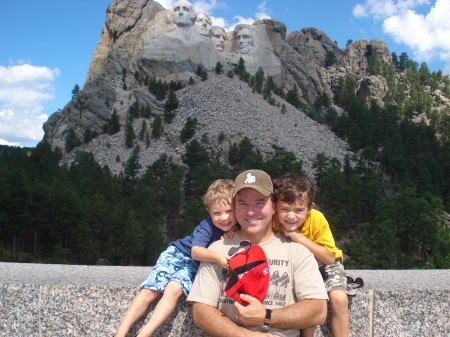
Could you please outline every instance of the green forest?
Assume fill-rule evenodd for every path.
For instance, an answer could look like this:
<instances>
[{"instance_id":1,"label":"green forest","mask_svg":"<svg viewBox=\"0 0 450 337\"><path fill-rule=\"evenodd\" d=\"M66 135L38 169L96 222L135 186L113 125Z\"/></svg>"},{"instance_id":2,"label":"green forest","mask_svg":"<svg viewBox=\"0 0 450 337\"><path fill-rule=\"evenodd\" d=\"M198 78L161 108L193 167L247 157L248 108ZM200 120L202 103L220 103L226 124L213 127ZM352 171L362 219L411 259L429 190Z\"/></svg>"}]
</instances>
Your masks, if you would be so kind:
<instances>
[{"instance_id":1,"label":"green forest","mask_svg":"<svg viewBox=\"0 0 450 337\"><path fill-rule=\"evenodd\" d=\"M272 94L280 96L319 122L326 124L339 136L347 141L355 155L342 162L318 152L313 165L317 189L316 204L328 219L336 241L347 257L345 263L347 268L374 269L450 268L450 230L447 215L450 211L450 140L447 127L449 112L437 113L428 94L423 90L425 86L439 86L449 98L449 79L438 72L430 73L425 63L420 66L402 53L401 58L394 57L393 65L381 66L372 58L370 71L387 79L391 89L382 108L374 102L367 104L364 97L357 97L355 79L343 77L335 88L334 103L348 112L339 116L332 107L330 98L325 94L320 95L312 109L307 109L300 103L295 88L285 93L260 71L254 76L248 75L242 62L228 76L238 76L275 105ZM273 144L274 156L264 159L248 138L232 145L226 164L221 161L218 154L205 150L210 135L203 134L200 140L190 140L195 131L196 120L187 120L180 138L185 144L186 150L181 164L164 154L139 175L139 146L135 146L130 158L123 162L124 170L119 176L113 175L107 166L101 167L90 152L77 152L71 166L60 166L61 150L53 149L44 139L34 148L0 147L0 261L85 264L140 265L153 265L160 253L170 241L190 234L194 227L207 215L201 200L209 184L217 178L234 178L242 169L257 168L265 170L275 179L288 171L304 175L301 158ZM401 72L407 75L410 95L405 95L405 84L396 82L394 75ZM414 123L412 118L423 111L432 123ZM171 118L159 119L158 123L169 123L176 110L177 103L166 111L172 112ZM132 147L137 136L133 134L128 147ZM176 101L176 95L171 91L169 100ZM116 125L114 133L121 127Z\"/></svg>"}]
</instances>

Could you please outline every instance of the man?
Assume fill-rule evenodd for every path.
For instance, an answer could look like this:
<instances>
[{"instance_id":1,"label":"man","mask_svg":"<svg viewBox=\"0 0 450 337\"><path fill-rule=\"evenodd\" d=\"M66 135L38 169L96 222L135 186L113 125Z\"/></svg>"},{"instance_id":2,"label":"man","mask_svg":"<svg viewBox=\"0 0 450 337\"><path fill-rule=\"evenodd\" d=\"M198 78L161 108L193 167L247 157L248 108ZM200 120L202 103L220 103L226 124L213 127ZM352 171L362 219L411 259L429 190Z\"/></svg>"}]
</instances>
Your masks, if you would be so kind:
<instances>
[{"instance_id":1,"label":"man","mask_svg":"<svg viewBox=\"0 0 450 337\"><path fill-rule=\"evenodd\" d=\"M222 52L224 51L225 31L222 27L221 27L216 26L212 27L212 35L211 39L215 48L218 52Z\"/></svg>"},{"instance_id":2,"label":"man","mask_svg":"<svg viewBox=\"0 0 450 337\"><path fill-rule=\"evenodd\" d=\"M239 46L239 50L241 54L247 54L253 51L253 40L252 33L249 28L244 27L239 30L236 35L236 39L238 40Z\"/></svg>"},{"instance_id":3,"label":"man","mask_svg":"<svg viewBox=\"0 0 450 337\"><path fill-rule=\"evenodd\" d=\"M206 37L210 37L211 33L212 22L210 16L205 13L198 13L197 16L195 23L195 27L200 34Z\"/></svg>"},{"instance_id":4,"label":"man","mask_svg":"<svg viewBox=\"0 0 450 337\"><path fill-rule=\"evenodd\" d=\"M192 5L189 1L183 0L178 0L171 9L172 15L172 19L175 26L173 30L166 34L167 36L178 39L182 41L187 44L193 44L197 42L201 41L201 36L194 27L197 15Z\"/></svg>"},{"instance_id":5,"label":"man","mask_svg":"<svg viewBox=\"0 0 450 337\"><path fill-rule=\"evenodd\" d=\"M191 3L185 0L180 0L175 3L172 9L173 13L173 21L179 28L184 27L188 27L193 26L196 20L197 15Z\"/></svg>"},{"instance_id":6,"label":"man","mask_svg":"<svg viewBox=\"0 0 450 337\"><path fill-rule=\"evenodd\" d=\"M210 249L220 252L227 252L230 247L238 245L241 240L249 240L254 245L259 245L264 251L268 259L271 279L268 291L263 303L248 295L242 294L241 299L250 304L245 307L231 299L226 297L223 290L228 272L210 263L202 263L188 298L193 304L193 316L195 324L211 336L273 336L294 337L299 336L299 329L315 326L323 323L326 318L326 302L328 298L314 256L307 248L286 238L272 230L272 217L275 212L272 181L265 171L249 170L239 174L235 181L234 202L236 217L241 228L232 239L220 240L211 245Z\"/></svg>"}]
</instances>

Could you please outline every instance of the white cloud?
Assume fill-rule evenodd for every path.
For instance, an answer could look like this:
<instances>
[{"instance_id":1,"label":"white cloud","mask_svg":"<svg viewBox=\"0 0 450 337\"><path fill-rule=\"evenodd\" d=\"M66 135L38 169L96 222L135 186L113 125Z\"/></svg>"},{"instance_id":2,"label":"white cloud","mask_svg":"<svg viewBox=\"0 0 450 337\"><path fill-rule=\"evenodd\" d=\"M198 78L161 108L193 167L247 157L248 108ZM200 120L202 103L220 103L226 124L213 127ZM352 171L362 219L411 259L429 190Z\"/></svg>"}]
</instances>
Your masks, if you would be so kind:
<instances>
[{"instance_id":1,"label":"white cloud","mask_svg":"<svg viewBox=\"0 0 450 337\"><path fill-rule=\"evenodd\" d=\"M196 12L203 12L208 14L211 18L213 25L224 27L225 31L232 31L239 24L247 24L251 25L257 20L267 18L271 18L266 7L266 2L264 1L258 5L255 14L255 18L245 18L239 15L235 15L232 20L234 21L229 23L225 18L221 17L216 17L210 14L214 11L219 8L226 8L228 4L221 0L199 0L195 1L190 1L193 5ZM167 9L172 7L177 0L157 0L163 7Z\"/></svg>"},{"instance_id":2,"label":"white cloud","mask_svg":"<svg viewBox=\"0 0 450 337\"><path fill-rule=\"evenodd\" d=\"M157 2L163 6L163 7L167 9L173 6L173 4L177 1L171 0L156 0L156 2Z\"/></svg>"},{"instance_id":3,"label":"white cloud","mask_svg":"<svg viewBox=\"0 0 450 337\"><path fill-rule=\"evenodd\" d=\"M258 20L261 20L266 18L269 19L271 18L269 14L267 13L268 11L266 7L266 3L264 0L262 3L258 5L258 11L255 15Z\"/></svg>"},{"instance_id":4,"label":"white cloud","mask_svg":"<svg viewBox=\"0 0 450 337\"><path fill-rule=\"evenodd\" d=\"M354 17L373 17L376 19L382 19L417 7L423 5L431 3L429 0L367 0L362 4L358 4L354 7L353 12Z\"/></svg>"},{"instance_id":5,"label":"white cloud","mask_svg":"<svg viewBox=\"0 0 450 337\"><path fill-rule=\"evenodd\" d=\"M209 14L215 9L219 8L223 8L227 6L226 5L223 1L212 0L208 1L202 0L198 0L200 1L196 1L192 2L196 12L201 12Z\"/></svg>"},{"instance_id":6,"label":"white cloud","mask_svg":"<svg viewBox=\"0 0 450 337\"><path fill-rule=\"evenodd\" d=\"M260 20L266 18L270 19L271 18L269 14L268 15L269 10L266 7L266 2L264 1L257 6L257 10L255 13L255 18L246 18L239 15L235 15L233 18L234 22L227 24L226 24L222 27L224 27L226 31L232 31L237 25L242 24L252 25L256 20Z\"/></svg>"},{"instance_id":7,"label":"white cloud","mask_svg":"<svg viewBox=\"0 0 450 337\"><path fill-rule=\"evenodd\" d=\"M202 0L192 1L186 0L189 1L194 7L196 12L201 12L205 13L210 14L212 10L216 9L214 8L224 7L226 6L224 2L220 0ZM156 0L156 2L160 3L164 8L168 9L172 7L178 0Z\"/></svg>"},{"instance_id":8,"label":"white cloud","mask_svg":"<svg viewBox=\"0 0 450 337\"><path fill-rule=\"evenodd\" d=\"M216 26L225 27L226 25L226 23L225 19L220 17L218 18L210 15L212 21L212 25Z\"/></svg>"},{"instance_id":9,"label":"white cloud","mask_svg":"<svg viewBox=\"0 0 450 337\"><path fill-rule=\"evenodd\" d=\"M54 98L54 88L53 83L60 74L59 69L55 68L39 67L19 61L17 65L11 65L7 67L0 66L0 141L2 144L9 143L21 143L34 144L40 141L43 135L42 124L47 120L48 116L42 113L44 104Z\"/></svg>"},{"instance_id":10,"label":"white cloud","mask_svg":"<svg viewBox=\"0 0 450 337\"><path fill-rule=\"evenodd\" d=\"M20 146L20 143L16 142L9 142L3 139L0 139L0 145L15 146Z\"/></svg>"},{"instance_id":11,"label":"white cloud","mask_svg":"<svg viewBox=\"0 0 450 337\"><path fill-rule=\"evenodd\" d=\"M235 25L240 24L247 24L251 25L256 20L253 18L245 18L239 15L237 15L233 17L233 20L237 21L233 24Z\"/></svg>"},{"instance_id":12,"label":"white cloud","mask_svg":"<svg viewBox=\"0 0 450 337\"><path fill-rule=\"evenodd\" d=\"M450 0L436 0L429 10L428 14L422 14L415 11L420 6L431 3L427 0L367 0L362 4L357 4L353 10L354 17L373 17L374 19L383 21L382 25L384 32L391 36L395 42L405 44L413 50L414 58L420 61L430 61L439 59L448 62L443 72L449 74L450 64L450 21L448 17L450 13Z\"/></svg>"}]
</instances>

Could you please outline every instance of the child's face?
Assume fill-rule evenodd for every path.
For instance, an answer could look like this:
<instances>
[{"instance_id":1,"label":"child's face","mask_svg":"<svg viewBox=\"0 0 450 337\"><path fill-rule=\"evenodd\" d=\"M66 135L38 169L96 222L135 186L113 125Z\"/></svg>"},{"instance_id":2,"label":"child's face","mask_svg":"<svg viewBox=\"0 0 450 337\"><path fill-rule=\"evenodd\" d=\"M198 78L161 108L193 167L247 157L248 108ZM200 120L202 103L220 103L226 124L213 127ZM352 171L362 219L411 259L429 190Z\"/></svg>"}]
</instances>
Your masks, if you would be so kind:
<instances>
[{"instance_id":1,"label":"child's face","mask_svg":"<svg viewBox=\"0 0 450 337\"><path fill-rule=\"evenodd\" d=\"M277 217L280 225L284 227L284 230L289 232L301 229L304 223L306 218L309 214L311 210L311 207L309 207L307 200L303 199L299 200L293 204L290 204L279 200L276 204L277 212Z\"/></svg>"},{"instance_id":2,"label":"child's face","mask_svg":"<svg viewBox=\"0 0 450 337\"><path fill-rule=\"evenodd\" d=\"M225 232L230 230L231 228L235 226L237 222L234 211L231 204L220 203L222 204L212 204L208 211L212 219L214 226Z\"/></svg>"}]
</instances>

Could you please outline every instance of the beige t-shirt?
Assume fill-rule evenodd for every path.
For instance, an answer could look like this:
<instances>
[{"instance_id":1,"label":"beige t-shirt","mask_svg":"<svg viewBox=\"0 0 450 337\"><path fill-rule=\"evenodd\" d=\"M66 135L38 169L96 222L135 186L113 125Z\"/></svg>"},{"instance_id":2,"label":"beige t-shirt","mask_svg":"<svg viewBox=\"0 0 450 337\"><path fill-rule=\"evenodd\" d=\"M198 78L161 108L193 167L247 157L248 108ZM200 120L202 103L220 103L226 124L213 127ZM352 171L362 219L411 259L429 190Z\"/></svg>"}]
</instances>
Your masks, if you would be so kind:
<instances>
[{"instance_id":1,"label":"beige t-shirt","mask_svg":"<svg viewBox=\"0 0 450 337\"><path fill-rule=\"evenodd\" d=\"M294 242L280 233L276 233L275 237L266 242L260 244L268 259L270 274L270 280L269 289L263 303L268 309L277 309L305 299L328 299L327 293L315 259L312 253L304 246ZM227 270L223 269L216 264L202 262L187 300L193 302L198 302L210 305L217 308L235 322L232 312L234 299L225 296L224 288L228 274ZM239 244L241 239L237 233L233 239L218 240L211 245L209 249L220 252L227 253L230 247ZM270 332L276 336L291 337L299 336L299 330L284 330L271 328ZM264 329L257 327L246 327L253 330L265 331Z\"/></svg>"}]
</instances>

